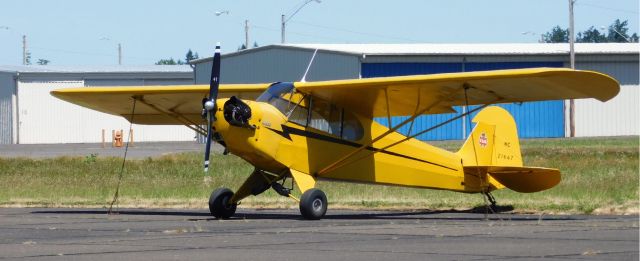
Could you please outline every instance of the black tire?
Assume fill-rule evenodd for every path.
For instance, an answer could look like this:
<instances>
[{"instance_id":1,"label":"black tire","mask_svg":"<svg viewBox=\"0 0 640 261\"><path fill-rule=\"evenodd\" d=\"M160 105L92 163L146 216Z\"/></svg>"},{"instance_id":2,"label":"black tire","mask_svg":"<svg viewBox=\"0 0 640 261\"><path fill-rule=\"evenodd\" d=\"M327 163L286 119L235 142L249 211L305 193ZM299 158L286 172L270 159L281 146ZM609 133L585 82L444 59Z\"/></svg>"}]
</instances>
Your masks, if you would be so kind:
<instances>
[{"instance_id":1,"label":"black tire","mask_svg":"<svg viewBox=\"0 0 640 261\"><path fill-rule=\"evenodd\" d=\"M234 193L230 189L226 188L220 188L213 191L210 197L209 202L209 209L211 213L214 217L223 219L227 219L234 215L236 210L237 204L229 204L229 200L233 197Z\"/></svg>"},{"instance_id":2,"label":"black tire","mask_svg":"<svg viewBox=\"0 0 640 261\"><path fill-rule=\"evenodd\" d=\"M318 220L322 218L325 214L327 210L327 198L324 192L318 189L310 189L305 192L301 196L299 205L300 211L302 215L305 219L312 220Z\"/></svg>"}]
</instances>

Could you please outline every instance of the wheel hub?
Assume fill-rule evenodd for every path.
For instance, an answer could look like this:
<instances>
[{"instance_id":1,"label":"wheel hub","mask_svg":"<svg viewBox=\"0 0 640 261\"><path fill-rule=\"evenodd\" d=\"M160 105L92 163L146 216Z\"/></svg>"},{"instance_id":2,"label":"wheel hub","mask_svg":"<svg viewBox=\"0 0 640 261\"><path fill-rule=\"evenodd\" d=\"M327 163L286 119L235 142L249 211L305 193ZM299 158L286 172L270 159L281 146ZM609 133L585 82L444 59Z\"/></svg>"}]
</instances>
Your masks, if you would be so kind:
<instances>
[{"instance_id":1,"label":"wheel hub","mask_svg":"<svg viewBox=\"0 0 640 261\"><path fill-rule=\"evenodd\" d=\"M320 198L316 198L313 202L312 204L314 211L320 211L322 208L323 204L321 199Z\"/></svg>"}]
</instances>

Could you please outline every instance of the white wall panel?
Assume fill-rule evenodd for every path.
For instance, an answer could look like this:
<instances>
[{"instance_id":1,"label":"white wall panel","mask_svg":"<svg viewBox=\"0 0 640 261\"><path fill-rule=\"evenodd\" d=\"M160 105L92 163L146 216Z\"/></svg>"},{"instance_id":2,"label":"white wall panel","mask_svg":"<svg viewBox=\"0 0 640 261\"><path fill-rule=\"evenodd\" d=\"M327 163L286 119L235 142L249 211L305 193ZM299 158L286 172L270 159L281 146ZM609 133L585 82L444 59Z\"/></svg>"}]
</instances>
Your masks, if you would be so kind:
<instances>
[{"instance_id":1,"label":"white wall panel","mask_svg":"<svg viewBox=\"0 0 640 261\"><path fill-rule=\"evenodd\" d=\"M62 82L18 82L19 112L19 143L24 144L57 143L87 143L100 142L102 138L102 129L105 129L107 143L111 138L111 130L128 130L130 124L124 118L87 109L55 98L48 93L53 89L70 87L84 87L84 81L66 81ZM187 141L194 140L195 135L193 131L183 126L162 126L134 125L134 141Z\"/></svg>"},{"instance_id":2,"label":"white wall panel","mask_svg":"<svg viewBox=\"0 0 640 261\"><path fill-rule=\"evenodd\" d=\"M610 101L603 103L594 99L581 99L575 101L575 128L577 137L600 136L640 135L640 86L636 85L623 85L618 95Z\"/></svg>"},{"instance_id":3,"label":"white wall panel","mask_svg":"<svg viewBox=\"0 0 640 261\"><path fill-rule=\"evenodd\" d=\"M19 134L18 143L23 144L46 143L63 143L67 141L75 140L81 137L81 111L76 106L51 97L49 93L53 89L72 87L81 87L85 84L81 81L65 81L63 82L18 82L18 126Z\"/></svg>"}]
</instances>

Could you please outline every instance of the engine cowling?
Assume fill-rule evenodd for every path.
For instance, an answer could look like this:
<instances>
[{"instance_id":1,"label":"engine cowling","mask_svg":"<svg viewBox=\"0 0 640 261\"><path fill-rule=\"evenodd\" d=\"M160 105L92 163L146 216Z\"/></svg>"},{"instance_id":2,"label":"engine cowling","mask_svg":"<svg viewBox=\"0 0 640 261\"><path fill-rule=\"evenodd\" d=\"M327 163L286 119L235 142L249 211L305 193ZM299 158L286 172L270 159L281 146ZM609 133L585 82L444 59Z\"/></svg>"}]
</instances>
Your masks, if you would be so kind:
<instances>
[{"instance_id":1,"label":"engine cowling","mask_svg":"<svg viewBox=\"0 0 640 261\"><path fill-rule=\"evenodd\" d=\"M254 128L249 124L252 114L251 109L249 105L245 103L240 99L234 96L233 96L228 100L226 101L223 107L223 115L225 119L229 124L233 126L239 127Z\"/></svg>"}]
</instances>

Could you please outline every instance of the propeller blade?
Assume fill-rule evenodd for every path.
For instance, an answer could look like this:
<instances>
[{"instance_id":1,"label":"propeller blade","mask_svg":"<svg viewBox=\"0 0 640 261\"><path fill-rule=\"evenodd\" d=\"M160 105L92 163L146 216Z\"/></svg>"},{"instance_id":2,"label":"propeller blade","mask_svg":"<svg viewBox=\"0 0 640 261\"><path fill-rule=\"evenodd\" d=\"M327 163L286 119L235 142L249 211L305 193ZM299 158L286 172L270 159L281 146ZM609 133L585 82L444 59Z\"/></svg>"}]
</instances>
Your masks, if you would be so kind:
<instances>
[{"instance_id":1,"label":"propeller blade","mask_svg":"<svg viewBox=\"0 0 640 261\"><path fill-rule=\"evenodd\" d=\"M217 99L220 79L221 56L220 51L220 43L217 43L214 56L213 58L213 62L211 74L210 85L209 96L209 100L215 101Z\"/></svg>"},{"instance_id":2,"label":"propeller blade","mask_svg":"<svg viewBox=\"0 0 640 261\"><path fill-rule=\"evenodd\" d=\"M207 126L208 124L207 133L207 137L205 151L204 168L204 172L207 173L209 168L209 162L211 146L212 136L212 126L211 128L212 122L212 115L209 113L207 116Z\"/></svg>"},{"instance_id":3,"label":"propeller blade","mask_svg":"<svg viewBox=\"0 0 640 261\"><path fill-rule=\"evenodd\" d=\"M221 62L220 47L220 43L217 43L216 46L215 53L213 58L210 85L209 95L206 100L203 104L204 109L206 113L207 123L207 133L204 162L204 172L208 174L212 138L213 134L212 129L212 125L215 120L215 113L216 101L218 94L219 85L220 79L220 68Z\"/></svg>"}]
</instances>

